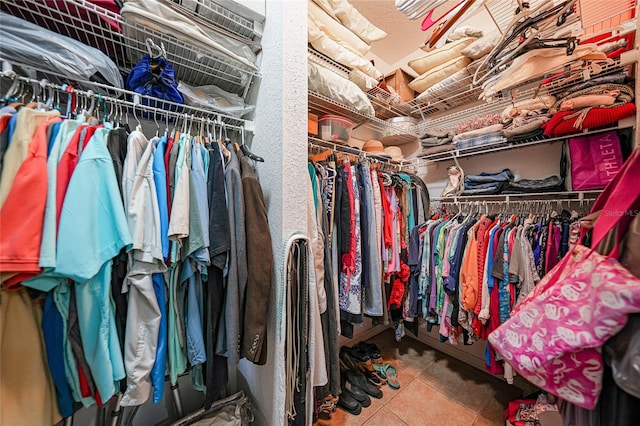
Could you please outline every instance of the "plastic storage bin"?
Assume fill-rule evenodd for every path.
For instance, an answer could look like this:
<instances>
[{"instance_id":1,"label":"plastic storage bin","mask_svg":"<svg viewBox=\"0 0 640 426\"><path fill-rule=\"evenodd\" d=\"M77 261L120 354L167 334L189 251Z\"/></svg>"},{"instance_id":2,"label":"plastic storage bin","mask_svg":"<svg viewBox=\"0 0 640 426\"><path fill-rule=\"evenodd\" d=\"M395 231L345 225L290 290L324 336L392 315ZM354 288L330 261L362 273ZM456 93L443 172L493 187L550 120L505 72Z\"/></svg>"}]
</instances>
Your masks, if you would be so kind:
<instances>
[{"instance_id":1,"label":"plastic storage bin","mask_svg":"<svg viewBox=\"0 0 640 426\"><path fill-rule=\"evenodd\" d=\"M329 141L347 143L349 140L354 125L353 121L347 118L335 115L325 115L319 118L318 123L320 138Z\"/></svg>"}]
</instances>

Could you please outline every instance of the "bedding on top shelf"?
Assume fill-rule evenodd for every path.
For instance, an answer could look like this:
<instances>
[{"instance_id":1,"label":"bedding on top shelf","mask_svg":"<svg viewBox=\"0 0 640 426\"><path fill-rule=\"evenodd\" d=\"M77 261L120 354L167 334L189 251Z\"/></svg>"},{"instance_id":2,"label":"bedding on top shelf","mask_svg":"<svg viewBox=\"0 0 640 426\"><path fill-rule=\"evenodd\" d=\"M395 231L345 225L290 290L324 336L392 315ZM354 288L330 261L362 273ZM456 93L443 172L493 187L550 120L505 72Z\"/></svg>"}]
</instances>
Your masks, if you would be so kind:
<instances>
[{"instance_id":1,"label":"bedding on top shelf","mask_svg":"<svg viewBox=\"0 0 640 426\"><path fill-rule=\"evenodd\" d=\"M237 62L253 70L258 70L256 63L256 55L248 45L239 39L209 27L205 23L198 25L191 17L187 16L172 6L170 2L163 0L128 0L121 9L122 18L130 25L124 25L124 35L142 42L149 36L140 28L136 28L138 24L162 33L168 34L190 45L201 46L229 58L233 62Z\"/></svg>"},{"instance_id":2,"label":"bedding on top shelf","mask_svg":"<svg viewBox=\"0 0 640 426\"><path fill-rule=\"evenodd\" d=\"M89 80L107 84L119 88L125 87L118 68L114 62L101 51L71 38L56 33L29 22L0 11L0 26L2 30L2 41L0 45L0 56L7 61L31 66L44 72L48 71L60 73L72 79L83 80Z\"/></svg>"},{"instance_id":3,"label":"bedding on top shelf","mask_svg":"<svg viewBox=\"0 0 640 426\"><path fill-rule=\"evenodd\" d=\"M414 90L421 93L455 73L462 70L470 64L472 60L469 58L463 56L459 56L448 61L424 73L408 84Z\"/></svg>"},{"instance_id":4,"label":"bedding on top shelf","mask_svg":"<svg viewBox=\"0 0 640 426\"><path fill-rule=\"evenodd\" d=\"M319 27L314 19L309 19L308 32L308 40L312 47L319 52L325 55L331 59L349 68L355 68L360 70L366 74L377 80L383 76L381 72L376 69L368 60L361 55L359 55L341 45L324 32Z\"/></svg>"},{"instance_id":5,"label":"bedding on top shelf","mask_svg":"<svg viewBox=\"0 0 640 426\"><path fill-rule=\"evenodd\" d=\"M331 16L341 22L347 28L361 39L368 44L386 37L387 34L367 20L361 13L346 0L313 0L315 3Z\"/></svg>"},{"instance_id":6,"label":"bedding on top shelf","mask_svg":"<svg viewBox=\"0 0 640 426\"><path fill-rule=\"evenodd\" d=\"M453 59L462 56L461 52L475 40L470 37L466 37L447 44L441 48L430 51L426 55L408 62L408 65L419 74L423 74L428 71Z\"/></svg>"},{"instance_id":7,"label":"bedding on top shelf","mask_svg":"<svg viewBox=\"0 0 640 426\"><path fill-rule=\"evenodd\" d=\"M331 99L336 102L347 106L353 108L361 114L369 116L374 116L375 112L371 103L365 93L361 90L352 82L330 70L319 65L309 62L308 65L308 87L310 91L317 93Z\"/></svg>"},{"instance_id":8,"label":"bedding on top shelf","mask_svg":"<svg viewBox=\"0 0 640 426\"><path fill-rule=\"evenodd\" d=\"M434 86L448 79L448 83L443 86L456 83L461 80L467 80L469 76L465 69L474 59L461 53L472 45L477 43L478 37L482 37L482 32L467 26L461 26L450 34L455 36L452 40L440 47L429 51L423 56L407 62L409 66L420 75L410 83L410 87L417 92L422 93ZM452 75L456 75L457 79L451 79Z\"/></svg>"},{"instance_id":9,"label":"bedding on top shelf","mask_svg":"<svg viewBox=\"0 0 640 426\"><path fill-rule=\"evenodd\" d=\"M308 15L310 20L314 20L316 25L333 40L344 47L359 55L366 55L370 50L370 46L338 21L330 16L328 13L311 0L308 0Z\"/></svg>"}]
</instances>

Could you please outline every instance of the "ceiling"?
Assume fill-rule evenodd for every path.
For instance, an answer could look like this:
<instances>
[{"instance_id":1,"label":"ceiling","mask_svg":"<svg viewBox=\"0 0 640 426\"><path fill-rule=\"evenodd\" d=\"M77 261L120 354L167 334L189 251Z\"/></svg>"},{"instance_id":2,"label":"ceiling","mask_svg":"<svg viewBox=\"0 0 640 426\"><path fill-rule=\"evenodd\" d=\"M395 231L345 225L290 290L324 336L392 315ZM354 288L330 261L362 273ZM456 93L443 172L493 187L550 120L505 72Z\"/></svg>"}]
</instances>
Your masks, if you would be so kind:
<instances>
[{"instance_id":1,"label":"ceiling","mask_svg":"<svg viewBox=\"0 0 640 426\"><path fill-rule=\"evenodd\" d=\"M426 38L425 34L420 29L421 20L411 21L403 14L396 9L394 0L351 0L351 4L355 7L372 23L389 34L385 38L372 44L372 53L379 57L384 58L387 63L395 63L411 54L425 42Z\"/></svg>"},{"instance_id":2,"label":"ceiling","mask_svg":"<svg viewBox=\"0 0 640 426\"><path fill-rule=\"evenodd\" d=\"M407 61L424 55L420 48L430 36L436 24L430 30L423 32L420 27L423 19L410 20L402 13L396 9L395 0L350 0L351 4L363 14L368 20L389 34L385 38L372 44L371 52L373 56L384 60L384 64L375 64L385 74L392 70L401 67L410 72L407 66ZM495 30L495 26L489 14L481 7L468 18L464 20L464 24L476 26L486 31ZM460 2L460 0L448 0L435 9L433 16L434 21L450 10ZM477 2L481 5L484 4L489 5L498 4L501 8L510 9L515 0L486 0Z\"/></svg>"}]
</instances>

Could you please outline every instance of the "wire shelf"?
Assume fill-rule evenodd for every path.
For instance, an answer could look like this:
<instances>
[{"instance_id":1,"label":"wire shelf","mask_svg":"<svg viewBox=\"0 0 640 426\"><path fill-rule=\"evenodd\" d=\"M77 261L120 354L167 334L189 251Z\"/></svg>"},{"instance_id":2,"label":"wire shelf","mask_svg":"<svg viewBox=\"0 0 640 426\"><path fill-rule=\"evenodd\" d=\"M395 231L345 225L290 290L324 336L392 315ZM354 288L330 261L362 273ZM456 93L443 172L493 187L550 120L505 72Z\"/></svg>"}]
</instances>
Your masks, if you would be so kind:
<instances>
[{"instance_id":1,"label":"wire shelf","mask_svg":"<svg viewBox=\"0 0 640 426\"><path fill-rule=\"evenodd\" d=\"M337 114L348 118L354 122L356 127L364 126L372 130L378 134L380 138L388 137L390 139L385 144L389 144L401 145L417 141L417 133L415 133L415 127L409 130L396 126L390 124L374 116L363 114L348 106L338 103L327 97L309 90L308 97L308 107L310 112L319 116L327 114Z\"/></svg>"},{"instance_id":2,"label":"wire shelf","mask_svg":"<svg viewBox=\"0 0 640 426\"><path fill-rule=\"evenodd\" d=\"M478 85L473 85L473 75L468 75L461 79L438 83L426 91L424 96L407 102L407 106L415 111L414 115L424 118L438 115L461 106L470 107L486 104L480 97L484 90ZM569 28L572 32L593 35L606 28L605 33L612 32L609 36L599 40L597 44L603 44L622 34L620 28L611 32L611 28L619 25L635 13L636 0L624 0L624 5L611 16L611 12L607 13L603 12L589 22L589 27L580 29L580 15L575 13L568 18L564 28ZM485 7L497 27L503 30L512 22L517 4L516 0L487 0ZM535 76L527 82L519 83L518 86L525 86L542 81L546 77L563 71L564 67L557 70ZM603 70L599 75L605 75L619 70L621 66L618 60L611 64L604 65ZM549 85L544 89L550 94L557 94L570 85L566 83L557 88L554 83ZM559 29L554 26L545 32L541 32L540 37L551 37L551 33ZM535 0L530 2L531 9L538 7L545 0ZM499 98L509 91L505 90L493 96ZM574 72L575 76L579 77L580 70ZM508 45L507 50L513 47Z\"/></svg>"},{"instance_id":3,"label":"wire shelf","mask_svg":"<svg viewBox=\"0 0 640 426\"><path fill-rule=\"evenodd\" d=\"M176 70L177 79L193 86L215 85L226 91L245 97L250 87L260 77L259 72L226 56L200 46L195 46L170 35L139 24L128 23L119 14L96 5L87 0L62 0L58 1L40 0L8 0L2 2L1 9L11 14L50 29L58 33L75 39L101 50L114 60L120 71L126 74L148 51L144 41L150 37L157 45L164 44L167 54L167 58Z\"/></svg>"},{"instance_id":4,"label":"wire shelf","mask_svg":"<svg viewBox=\"0 0 640 426\"><path fill-rule=\"evenodd\" d=\"M551 144L564 141L571 137L592 135L612 130L629 128L633 128L633 123L625 122L620 121L618 125L564 136L552 138L541 136L520 142L510 141L464 149L453 149L449 151L417 156L417 158L431 162L437 162L448 161L466 157L483 155L501 151L510 150L545 144Z\"/></svg>"},{"instance_id":5,"label":"wire shelf","mask_svg":"<svg viewBox=\"0 0 640 426\"><path fill-rule=\"evenodd\" d=\"M34 99L50 96L45 93L43 88L52 89L64 95L62 99L58 94L55 98L66 106L65 96L71 91L78 96L98 102L103 100L110 104L117 105L127 113L149 119L164 121L188 118L190 120L204 120L237 129L242 129L249 132L253 132L253 122L214 111L172 102L138 94L134 92L95 82L77 81L71 82L63 78L54 78L54 82L46 80L40 80L8 73L0 74L0 78L11 80L17 80L30 86ZM34 93L35 90L42 91L42 93ZM133 100L122 99L127 97Z\"/></svg>"},{"instance_id":6,"label":"wire shelf","mask_svg":"<svg viewBox=\"0 0 640 426\"><path fill-rule=\"evenodd\" d=\"M572 86L582 81L582 70L576 70L569 74L561 73L562 69L557 69L542 77L557 76L562 78L547 81L546 85L540 85L543 80L539 77L523 84L517 91L512 92L506 91L503 97L496 97L487 101L478 101L470 106L466 105L456 110L448 110L447 114L434 118L428 118L419 124L418 135L422 134L428 129L432 130L449 131L454 130L457 125L472 118L476 118L484 115L499 114L506 108L512 105L514 99L519 100L531 99L545 95L562 96L565 91ZM603 66L601 72L596 76L605 76L626 70L627 65L622 65L617 58L611 63Z\"/></svg>"},{"instance_id":7,"label":"wire shelf","mask_svg":"<svg viewBox=\"0 0 640 426\"><path fill-rule=\"evenodd\" d=\"M174 3L179 3L182 9L194 14L208 22L249 41L253 41L257 39L259 35L254 26L254 22L230 10L211 0L174 0Z\"/></svg>"},{"instance_id":8,"label":"wire shelf","mask_svg":"<svg viewBox=\"0 0 640 426\"><path fill-rule=\"evenodd\" d=\"M412 116L416 114L415 107L408 103L401 100L399 96L390 93L377 86L365 92L374 108L376 117L383 120L395 117L406 116ZM329 69L333 71L344 78L349 79L351 71L350 69L310 47L309 46L308 51L309 61Z\"/></svg>"},{"instance_id":9,"label":"wire shelf","mask_svg":"<svg viewBox=\"0 0 640 426\"><path fill-rule=\"evenodd\" d=\"M432 198L433 201L440 202L464 202L490 200L500 200L505 202L509 202L514 200L526 200L530 199L537 200L546 200L551 201L556 199L559 200L577 200L590 201L591 198L588 199L584 196L596 196L602 192L602 190L591 190L587 191L574 191L552 192L531 193L511 194L480 195L470 196L436 197Z\"/></svg>"},{"instance_id":10,"label":"wire shelf","mask_svg":"<svg viewBox=\"0 0 640 426\"><path fill-rule=\"evenodd\" d=\"M308 55L309 61L329 69L344 78L349 79L349 77L351 70L343 65L335 61L323 54L308 46Z\"/></svg>"},{"instance_id":11,"label":"wire shelf","mask_svg":"<svg viewBox=\"0 0 640 426\"><path fill-rule=\"evenodd\" d=\"M308 144L310 148L319 148L323 150L331 149L335 151L341 152L352 155L357 155L358 157L372 159L377 162L389 165L399 169L402 165L402 163L397 161L392 160L386 156L382 156L369 153L348 145L339 144L310 136L308 138Z\"/></svg>"}]
</instances>

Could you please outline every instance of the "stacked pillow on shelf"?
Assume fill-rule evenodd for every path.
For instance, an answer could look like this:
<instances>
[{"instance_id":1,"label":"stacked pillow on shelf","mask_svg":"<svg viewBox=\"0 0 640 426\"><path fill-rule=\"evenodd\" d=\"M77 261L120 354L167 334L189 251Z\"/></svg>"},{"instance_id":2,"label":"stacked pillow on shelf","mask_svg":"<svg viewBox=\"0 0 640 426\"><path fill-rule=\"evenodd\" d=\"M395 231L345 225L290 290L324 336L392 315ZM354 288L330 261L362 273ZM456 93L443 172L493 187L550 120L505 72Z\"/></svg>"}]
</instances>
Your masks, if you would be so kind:
<instances>
[{"instance_id":1,"label":"stacked pillow on shelf","mask_svg":"<svg viewBox=\"0 0 640 426\"><path fill-rule=\"evenodd\" d=\"M317 51L334 61L352 70L347 76L319 60L309 64L309 88L336 101L352 107L364 114L374 115L373 107L364 92L376 86L383 75L372 64L365 56L370 50L371 43L380 40L387 34L372 24L356 9L346 0L309 0L308 15L308 36L309 44ZM345 91L338 99L334 97L338 90L327 90L332 84ZM317 68L322 68L328 70L330 74Z\"/></svg>"},{"instance_id":2,"label":"stacked pillow on shelf","mask_svg":"<svg viewBox=\"0 0 640 426\"><path fill-rule=\"evenodd\" d=\"M445 102L455 94L460 94L471 89L472 78L481 62L480 59L493 49L499 39L499 33L495 32L484 35L482 31L469 26L464 26L457 29L449 35L444 46L430 51L424 56L409 62L408 65L421 75L410 83L410 87L421 94L416 97L417 103L424 103ZM475 101L477 97L476 90L468 93L469 101Z\"/></svg>"}]
</instances>

